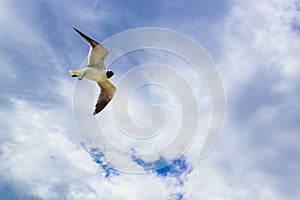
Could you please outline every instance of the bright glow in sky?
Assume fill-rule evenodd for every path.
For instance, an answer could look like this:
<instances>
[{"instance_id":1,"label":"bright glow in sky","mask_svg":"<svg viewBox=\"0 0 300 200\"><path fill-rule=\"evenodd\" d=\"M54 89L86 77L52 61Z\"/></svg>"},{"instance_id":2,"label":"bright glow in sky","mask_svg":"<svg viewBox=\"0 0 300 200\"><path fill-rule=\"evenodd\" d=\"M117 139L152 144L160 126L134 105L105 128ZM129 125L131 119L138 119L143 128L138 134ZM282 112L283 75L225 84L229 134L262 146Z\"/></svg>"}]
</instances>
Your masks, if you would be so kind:
<instances>
[{"instance_id":1,"label":"bright glow in sky","mask_svg":"<svg viewBox=\"0 0 300 200\"><path fill-rule=\"evenodd\" d=\"M246 199L280 200L300 199L300 153L298 145L300 138L300 108L299 104L300 74L299 60L300 44L300 4L297 0L211 1L100 1L96 0L80 1L2 1L0 3L0 65L2 73L0 75L0 165L0 199L189 199L222 199L235 200ZM91 155L81 146L73 118L72 103L74 80L68 73L68 69L76 69L85 58L89 47L71 27L76 27L100 42L115 34L129 29L143 27L161 27L173 29L191 37L205 48L215 62L222 77L227 97L226 118L221 138L210 155L204 159L200 159L198 149L194 146L181 158L173 161L169 167L139 175L122 173L116 171L103 152L96 150ZM150 51L127 56L116 61L112 67L116 72L116 76L111 81L116 81L122 70L121 66L134 66L158 59L167 58L169 65L182 62L171 56L162 54L152 55ZM154 163L145 163L137 158L130 158L137 164L146 167ZM209 99L203 99L204 112ZM201 88L196 92L203 96ZM156 162L163 162L162 158Z\"/></svg>"}]
</instances>

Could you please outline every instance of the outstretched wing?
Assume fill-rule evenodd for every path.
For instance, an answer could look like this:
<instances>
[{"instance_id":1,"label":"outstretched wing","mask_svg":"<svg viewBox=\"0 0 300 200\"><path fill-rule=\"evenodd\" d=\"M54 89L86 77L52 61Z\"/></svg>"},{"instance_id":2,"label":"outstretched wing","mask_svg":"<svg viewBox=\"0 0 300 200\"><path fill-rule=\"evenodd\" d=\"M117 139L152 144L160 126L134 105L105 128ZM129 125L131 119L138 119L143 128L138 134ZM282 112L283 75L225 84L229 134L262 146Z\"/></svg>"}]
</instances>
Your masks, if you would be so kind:
<instances>
[{"instance_id":1,"label":"outstretched wing","mask_svg":"<svg viewBox=\"0 0 300 200\"><path fill-rule=\"evenodd\" d=\"M101 90L101 92L98 98L97 104L95 106L95 110L93 114L95 115L104 109L109 102L110 102L113 97L116 90L116 87L108 80L103 82L98 82L98 84Z\"/></svg>"},{"instance_id":2,"label":"outstretched wing","mask_svg":"<svg viewBox=\"0 0 300 200\"><path fill-rule=\"evenodd\" d=\"M109 51L100 44L94 40L84 34L75 28L73 29L82 36L90 45L90 50L88 56L88 66L93 67L100 69L104 69L104 62L105 58L109 55Z\"/></svg>"}]
</instances>

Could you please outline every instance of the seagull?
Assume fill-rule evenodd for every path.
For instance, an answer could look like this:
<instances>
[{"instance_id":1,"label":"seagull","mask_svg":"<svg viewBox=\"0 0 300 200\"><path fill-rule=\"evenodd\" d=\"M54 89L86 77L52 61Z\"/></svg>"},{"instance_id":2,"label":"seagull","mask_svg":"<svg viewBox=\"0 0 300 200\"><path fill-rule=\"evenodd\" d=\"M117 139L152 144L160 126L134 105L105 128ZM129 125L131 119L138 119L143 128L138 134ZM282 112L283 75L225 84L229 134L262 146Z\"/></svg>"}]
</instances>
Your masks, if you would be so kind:
<instances>
[{"instance_id":1,"label":"seagull","mask_svg":"<svg viewBox=\"0 0 300 200\"><path fill-rule=\"evenodd\" d=\"M114 75L114 71L107 71L104 65L105 58L109 55L109 51L100 44L94 40L84 34L75 28L73 29L78 33L90 44L90 48L88 56L88 63L86 67L80 70L68 70L72 77L77 77L80 81L84 78L94 81L96 81L99 86L101 90L100 94L97 101L93 115L95 115L102 111L111 100L113 98L116 88L108 79Z\"/></svg>"}]
</instances>

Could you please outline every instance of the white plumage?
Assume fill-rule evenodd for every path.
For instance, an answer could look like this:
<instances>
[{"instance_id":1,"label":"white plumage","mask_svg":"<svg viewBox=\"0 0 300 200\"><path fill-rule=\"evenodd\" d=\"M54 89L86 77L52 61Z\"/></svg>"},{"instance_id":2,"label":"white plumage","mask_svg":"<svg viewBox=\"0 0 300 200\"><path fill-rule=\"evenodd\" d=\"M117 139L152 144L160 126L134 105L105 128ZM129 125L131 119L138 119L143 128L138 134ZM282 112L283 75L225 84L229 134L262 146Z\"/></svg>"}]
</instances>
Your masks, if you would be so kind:
<instances>
[{"instance_id":1,"label":"white plumage","mask_svg":"<svg viewBox=\"0 0 300 200\"><path fill-rule=\"evenodd\" d=\"M101 92L98 99L97 103L95 107L94 115L102 111L111 100L115 92L116 88L108 79L115 74L111 71L107 71L104 65L104 60L109 54L108 50L100 44L87 36L78 30L74 28L74 30L80 34L90 45L90 50L88 56L88 63L86 67L80 70L69 70L69 73L74 77L78 77L79 81L84 78L94 81L96 81L101 89Z\"/></svg>"}]
</instances>

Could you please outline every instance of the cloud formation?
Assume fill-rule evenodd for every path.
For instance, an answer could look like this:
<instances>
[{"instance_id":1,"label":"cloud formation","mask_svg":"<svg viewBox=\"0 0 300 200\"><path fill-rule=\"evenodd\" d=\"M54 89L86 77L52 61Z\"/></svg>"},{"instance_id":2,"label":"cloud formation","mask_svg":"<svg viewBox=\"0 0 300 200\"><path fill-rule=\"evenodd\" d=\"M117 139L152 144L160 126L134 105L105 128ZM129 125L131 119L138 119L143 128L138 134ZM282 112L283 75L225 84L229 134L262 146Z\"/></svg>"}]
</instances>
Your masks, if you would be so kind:
<instances>
[{"instance_id":1,"label":"cloud formation","mask_svg":"<svg viewBox=\"0 0 300 200\"><path fill-rule=\"evenodd\" d=\"M299 26L300 28L299 3L293 0L285 1L229 1L205 3L191 1L183 6L179 2L148 5L128 3L119 4L115 2L82 1L61 3L56 1L38 3L33 1L20 2L8 1L0 1L1 18L0 63L3 72L0 76L1 105L0 138L0 199L136 199L225 199L299 199L299 160L300 154L298 146L299 136L299 62L298 56L300 40ZM72 31L73 25L90 33L101 41L115 33L140 26L161 26L178 30L191 36L206 47L218 66L222 75L227 95L227 117L222 137L213 152L204 161L199 158L199 146L193 145L182 160L176 161L168 168L161 171L138 175L119 173L108 174L109 165L104 158L92 156L83 149L77 136L72 114L73 79L69 78L66 70L80 65L89 48ZM128 56L128 60L118 62L122 64L135 63ZM176 58L170 57L169 64L177 62ZM203 107L210 103L207 99L203 101ZM158 53L158 57L169 57ZM175 21L173 13L177 13Z\"/></svg>"}]
</instances>

